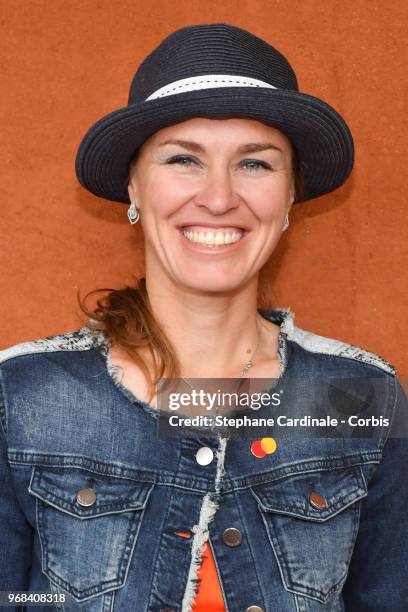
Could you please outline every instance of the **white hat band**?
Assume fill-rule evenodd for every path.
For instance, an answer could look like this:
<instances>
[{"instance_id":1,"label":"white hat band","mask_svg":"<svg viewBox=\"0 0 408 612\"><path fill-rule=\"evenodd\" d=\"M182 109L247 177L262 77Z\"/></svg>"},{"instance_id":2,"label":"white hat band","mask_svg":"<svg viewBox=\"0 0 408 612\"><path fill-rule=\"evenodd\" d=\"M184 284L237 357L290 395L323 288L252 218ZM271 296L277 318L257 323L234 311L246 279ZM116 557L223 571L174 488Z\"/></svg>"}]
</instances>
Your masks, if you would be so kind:
<instances>
[{"instance_id":1,"label":"white hat band","mask_svg":"<svg viewBox=\"0 0 408 612\"><path fill-rule=\"evenodd\" d=\"M173 82L160 88L147 97L145 101L189 91L223 87L264 87L276 89L276 87L263 81L249 77L242 76L215 74L204 75L185 78Z\"/></svg>"}]
</instances>

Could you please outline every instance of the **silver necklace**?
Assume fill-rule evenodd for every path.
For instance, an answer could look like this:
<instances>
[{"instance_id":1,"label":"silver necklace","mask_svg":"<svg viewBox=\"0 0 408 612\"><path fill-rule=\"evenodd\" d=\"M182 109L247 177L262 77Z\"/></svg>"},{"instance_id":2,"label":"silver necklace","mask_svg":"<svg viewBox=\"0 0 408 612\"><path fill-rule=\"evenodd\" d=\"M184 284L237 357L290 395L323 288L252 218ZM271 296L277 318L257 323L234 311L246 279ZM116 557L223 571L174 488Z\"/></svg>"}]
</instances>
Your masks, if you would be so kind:
<instances>
[{"instance_id":1,"label":"silver necklace","mask_svg":"<svg viewBox=\"0 0 408 612\"><path fill-rule=\"evenodd\" d=\"M237 391L239 388L243 381L243 379L247 374L250 369L254 363L254 358L258 350L260 343L260 320L258 316L257 321L257 326L258 332L257 341L254 349L250 359L244 362L239 379L238 378ZM221 431L221 437L229 438L231 434L227 431ZM194 387L183 377L180 378L194 391ZM217 415L219 407L217 405L216 410Z\"/></svg>"},{"instance_id":2,"label":"silver necklace","mask_svg":"<svg viewBox=\"0 0 408 612\"><path fill-rule=\"evenodd\" d=\"M256 354L258 350L260 342L260 323L258 317L257 320L257 331L258 329L257 342L255 348L252 354L251 359L247 361L243 364L243 368L241 372L240 378L244 377L252 366L253 366L253 361Z\"/></svg>"},{"instance_id":3,"label":"silver necklace","mask_svg":"<svg viewBox=\"0 0 408 612\"><path fill-rule=\"evenodd\" d=\"M257 317L257 327L258 331L257 340L256 344L250 359L245 362L244 363L242 368L241 373L239 378L241 379L246 376L248 372L254 363L254 358L258 350L260 343L260 324L259 317ZM181 377L181 381L182 379L192 390L193 388L187 380L183 377Z\"/></svg>"}]
</instances>

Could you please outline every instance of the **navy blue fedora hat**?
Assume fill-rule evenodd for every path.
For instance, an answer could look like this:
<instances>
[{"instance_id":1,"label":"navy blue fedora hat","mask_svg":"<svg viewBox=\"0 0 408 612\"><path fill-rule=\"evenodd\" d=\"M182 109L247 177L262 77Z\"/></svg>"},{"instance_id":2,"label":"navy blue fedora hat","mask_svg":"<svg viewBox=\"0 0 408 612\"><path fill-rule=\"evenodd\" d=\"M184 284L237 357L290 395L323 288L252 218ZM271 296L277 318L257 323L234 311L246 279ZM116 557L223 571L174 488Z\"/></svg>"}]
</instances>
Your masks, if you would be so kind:
<instances>
[{"instance_id":1,"label":"navy blue fedora hat","mask_svg":"<svg viewBox=\"0 0 408 612\"><path fill-rule=\"evenodd\" d=\"M127 182L130 162L143 142L159 129L197 116L212 118L245 117L255 119L280 130L289 138L295 150L303 180L303 195L296 201L306 201L330 192L343 184L352 170L354 158L353 139L347 124L335 109L319 98L299 91L296 75L286 58L277 50L265 41L244 29L225 23L193 25L181 28L167 36L141 63L131 82L127 106L109 113L90 127L79 146L76 159L76 174L82 186L99 197L129 204Z\"/></svg>"}]
</instances>

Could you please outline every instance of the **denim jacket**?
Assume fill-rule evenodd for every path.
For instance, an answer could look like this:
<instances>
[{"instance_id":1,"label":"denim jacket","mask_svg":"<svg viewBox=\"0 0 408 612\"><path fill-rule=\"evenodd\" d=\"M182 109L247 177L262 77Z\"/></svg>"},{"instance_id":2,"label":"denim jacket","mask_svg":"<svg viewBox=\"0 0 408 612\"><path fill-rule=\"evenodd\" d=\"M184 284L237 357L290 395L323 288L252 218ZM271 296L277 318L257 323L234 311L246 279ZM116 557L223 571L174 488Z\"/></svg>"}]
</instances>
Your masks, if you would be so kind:
<instances>
[{"instance_id":1,"label":"denim jacket","mask_svg":"<svg viewBox=\"0 0 408 612\"><path fill-rule=\"evenodd\" d=\"M321 378L375 380L380 388L370 395L369 412L389 421L373 435L282 437L276 432L277 450L259 458L250 451L252 440L221 435L160 438L157 434L157 410L137 398L121 382L119 369L110 360L108 337L85 326L73 331L20 343L0 351L1 396L0 533L0 591L48 592L56 596L52 606L22 608L30 611L65 610L69 612L188 612L192 611L203 544L208 541L214 556L227 612L406 612L408 608L408 447L405 437L391 434L407 418L407 401L394 367L378 355L337 340L314 334L296 327L291 309L277 308L263 314L280 327L278 340L280 363L279 388L289 378L309 381ZM313 413L319 403L330 401L304 387L291 397L290 407L293 414ZM212 449L213 460L199 463L197 453L201 448ZM353 411L346 395L338 397L344 415ZM180 537L180 532L190 532L191 537Z\"/></svg>"}]
</instances>

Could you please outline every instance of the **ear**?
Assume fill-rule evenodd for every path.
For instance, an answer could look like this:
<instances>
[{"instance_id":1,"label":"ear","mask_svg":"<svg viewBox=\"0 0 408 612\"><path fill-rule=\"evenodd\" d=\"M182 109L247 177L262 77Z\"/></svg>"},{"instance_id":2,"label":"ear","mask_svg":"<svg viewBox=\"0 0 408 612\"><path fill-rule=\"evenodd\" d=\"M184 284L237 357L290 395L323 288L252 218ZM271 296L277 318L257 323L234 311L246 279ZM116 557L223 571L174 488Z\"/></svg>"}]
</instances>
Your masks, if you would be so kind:
<instances>
[{"instance_id":1,"label":"ear","mask_svg":"<svg viewBox=\"0 0 408 612\"><path fill-rule=\"evenodd\" d=\"M290 182L289 186L288 195L287 205L288 205L287 211L288 213L295 200L296 196L296 190L295 181L293 178Z\"/></svg>"},{"instance_id":2,"label":"ear","mask_svg":"<svg viewBox=\"0 0 408 612\"><path fill-rule=\"evenodd\" d=\"M135 176L133 175L131 179L128 184L128 191L130 200L135 202L136 204L139 200L139 195L137 183Z\"/></svg>"}]
</instances>

